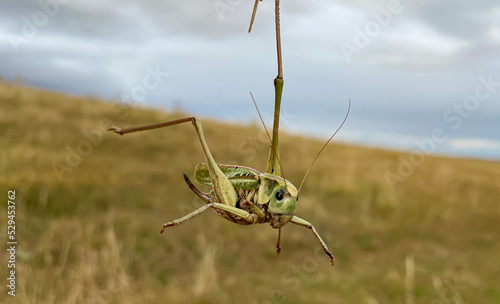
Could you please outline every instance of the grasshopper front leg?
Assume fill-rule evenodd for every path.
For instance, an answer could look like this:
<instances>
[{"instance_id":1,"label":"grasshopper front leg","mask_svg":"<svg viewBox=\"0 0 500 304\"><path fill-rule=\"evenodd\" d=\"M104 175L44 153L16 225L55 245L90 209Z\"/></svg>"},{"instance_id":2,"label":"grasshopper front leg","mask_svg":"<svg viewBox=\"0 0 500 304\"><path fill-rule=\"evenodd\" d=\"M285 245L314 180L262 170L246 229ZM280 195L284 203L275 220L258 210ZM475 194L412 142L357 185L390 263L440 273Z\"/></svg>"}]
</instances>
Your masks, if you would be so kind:
<instances>
[{"instance_id":1,"label":"grasshopper front leg","mask_svg":"<svg viewBox=\"0 0 500 304\"><path fill-rule=\"evenodd\" d=\"M335 261L333 254L330 252L327 246L320 236L317 232L314 226L310 223L296 216L292 216L294 217L289 221L297 225L305 227L311 229L314 235L317 239L322 247L324 251L330 258L333 266Z\"/></svg>"},{"instance_id":2,"label":"grasshopper front leg","mask_svg":"<svg viewBox=\"0 0 500 304\"><path fill-rule=\"evenodd\" d=\"M242 218L250 223L254 223L257 219L257 216L251 214L244 210L218 203L210 203L201 207L189 214L185 216L170 222L165 223L162 228L160 232L163 233L166 227L177 226L182 224L186 221L200 214L206 210L212 208L228 212L234 215Z\"/></svg>"}]
</instances>

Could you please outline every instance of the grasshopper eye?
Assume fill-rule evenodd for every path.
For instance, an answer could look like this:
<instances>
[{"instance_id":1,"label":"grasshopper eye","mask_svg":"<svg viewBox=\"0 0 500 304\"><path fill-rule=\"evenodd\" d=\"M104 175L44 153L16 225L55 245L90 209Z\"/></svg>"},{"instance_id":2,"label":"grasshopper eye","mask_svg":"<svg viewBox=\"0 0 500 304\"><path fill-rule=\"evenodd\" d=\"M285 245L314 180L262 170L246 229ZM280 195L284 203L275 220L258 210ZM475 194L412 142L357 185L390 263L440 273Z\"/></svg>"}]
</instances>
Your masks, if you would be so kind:
<instances>
[{"instance_id":1,"label":"grasshopper eye","mask_svg":"<svg viewBox=\"0 0 500 304\"><path fill-rule=\"evenodd\" d=\"M279 190L281 191L277 191L275 196L277 200L281 201L283 199L284 195L284 190Z\"/></svg>"}]
</instances>

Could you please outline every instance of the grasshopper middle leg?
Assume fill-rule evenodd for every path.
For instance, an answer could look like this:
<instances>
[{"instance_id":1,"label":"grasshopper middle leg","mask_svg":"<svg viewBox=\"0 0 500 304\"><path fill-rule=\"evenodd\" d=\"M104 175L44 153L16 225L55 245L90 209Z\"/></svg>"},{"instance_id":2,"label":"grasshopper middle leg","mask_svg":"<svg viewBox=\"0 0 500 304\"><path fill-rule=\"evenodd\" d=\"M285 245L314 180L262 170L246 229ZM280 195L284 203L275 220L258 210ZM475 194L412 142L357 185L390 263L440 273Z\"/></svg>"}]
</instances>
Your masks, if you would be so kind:
<instances>
[{"instance_id":1,"label":"grasshopper middle leg","mask_svg":"<svg viewBox=\"0 0 500 304\"><path fill-rule=\"evenodd\" d=\"M225 211L230 213L234 215L234 216L238 216L247 221L251 223L255 222L257 218L256 216L251 214L244 210L218 203L210 203L201 207L196 210L185 216L170 222L165 223L162 228L160 232L163 233L166 227L177 226L194 217L200 214L206 210L212 208Z\"/></svg>"}]
</instances>

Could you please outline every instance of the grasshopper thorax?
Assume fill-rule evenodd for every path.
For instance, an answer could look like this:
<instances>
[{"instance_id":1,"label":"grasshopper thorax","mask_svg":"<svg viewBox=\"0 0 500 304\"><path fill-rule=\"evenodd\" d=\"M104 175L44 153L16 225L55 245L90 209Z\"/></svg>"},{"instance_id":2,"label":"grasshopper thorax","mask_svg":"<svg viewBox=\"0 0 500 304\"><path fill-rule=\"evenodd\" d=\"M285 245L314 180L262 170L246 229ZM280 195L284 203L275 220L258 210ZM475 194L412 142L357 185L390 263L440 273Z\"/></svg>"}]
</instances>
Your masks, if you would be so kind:
<instances>
[{"instance_id":1,"label":"grasshopper thorax","mask_svg":"<svg viewBox=\"0 0 500 304\"><path fill-rule=\"evenodd\" d=\"M263 205L268 204L267 217L269 222L273 228L281 228L291 220L296 211L298 192L295 186L288 181L279 176L266 173L259 174L260 184L258 198L258 203Z\"/></svg>"}]
</instances>

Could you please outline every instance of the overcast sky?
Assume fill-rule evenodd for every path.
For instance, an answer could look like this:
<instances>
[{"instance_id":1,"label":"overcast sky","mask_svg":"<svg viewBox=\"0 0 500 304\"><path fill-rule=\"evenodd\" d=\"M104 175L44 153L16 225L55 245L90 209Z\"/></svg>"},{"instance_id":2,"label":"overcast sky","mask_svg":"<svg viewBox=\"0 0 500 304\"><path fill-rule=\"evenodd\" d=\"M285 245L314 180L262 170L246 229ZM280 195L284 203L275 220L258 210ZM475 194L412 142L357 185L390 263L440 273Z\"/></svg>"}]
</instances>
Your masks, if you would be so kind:
<instances>
[{"instance_id":1,"label":"overcast sky","mask_svg":"<svg viewBox=\"0 0 500 304\"><path fill-rule=\"evenodd\" d=\"M327 138L343 120L350 97L353 110L337 140L391 148L418 149L418 142L432 140L432 134L439 127L447 139L436 144L437 153L500 159L500 2L496 0L392 0L283 0L281 4L284 76L285 80L283 103L286 130ZM121 96L132 98L136 104L150 104L170 109L178 106L201 117L215 117L226 120L255 121L257 116L248 94L252 91L266 120L271 124L273 104L273 80L277 73L274 28L274 0L261 1L252 33L246 33L254 0L167 0L149 1L127 0L65 0L17 1L0 0L0 75L11 80L20 74L26 84L74 93L97 95L106 98ZM149 77L150 90L144 90L143 81L152 69L169 74L157 85Z\"/></svg>"}]
</instances>

